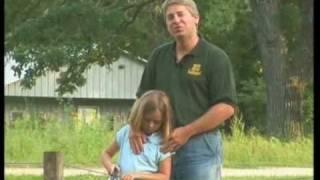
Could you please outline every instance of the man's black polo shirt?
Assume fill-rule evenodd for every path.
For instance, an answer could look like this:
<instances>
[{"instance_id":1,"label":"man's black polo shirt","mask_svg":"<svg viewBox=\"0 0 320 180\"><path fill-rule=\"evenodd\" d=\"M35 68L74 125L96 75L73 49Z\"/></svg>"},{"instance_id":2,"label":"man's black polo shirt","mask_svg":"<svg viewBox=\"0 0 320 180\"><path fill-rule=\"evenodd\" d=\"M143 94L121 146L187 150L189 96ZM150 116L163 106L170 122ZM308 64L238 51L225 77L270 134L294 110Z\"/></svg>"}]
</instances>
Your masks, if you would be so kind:
<instances>
[{"instance_id":1,"label":"man's black polo shirt","mask_svg":"<svg viewBox=\"0 0 320 180\"><path fill-rule=\"evenodd\" d=\"M221 102L223 102L234 105L236 104L236 94L235 85L231 63L228 57L223 50L201 38L200 39L195 48L180 61L180 63L176 63L175 46L175 42L168 43L161 46L154 50L144 71L137 94L139 98L146 90L154 89L163 90L169 95L174 112L175 122L176 127L185 125L195 120L204 114L211 106Z\"/></svg>"}]
</instances>

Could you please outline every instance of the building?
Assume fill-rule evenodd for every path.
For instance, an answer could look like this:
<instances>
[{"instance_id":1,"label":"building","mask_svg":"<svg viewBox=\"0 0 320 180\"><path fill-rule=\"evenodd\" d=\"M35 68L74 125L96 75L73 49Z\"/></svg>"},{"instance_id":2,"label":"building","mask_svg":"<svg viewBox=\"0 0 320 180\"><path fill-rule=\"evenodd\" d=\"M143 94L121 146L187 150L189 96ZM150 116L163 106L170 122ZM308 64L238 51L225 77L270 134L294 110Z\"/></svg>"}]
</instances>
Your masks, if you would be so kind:
<instances>
[{"instance_id":1,"label":"building","mask_svg":"<svg viewBox=\"0 0 320 180\"><path fill-rule=\"evenodd\" d=\"M135 99L135 94L138 87L143 70L146 61L142 59L132 59L125 55L123 55L115 62L108 67L101 67L98 65L94 65L84 73L87 80L86 84L82 87L78 88L74 93L65 95L60 99L54 90L58 87L56 81L59 73L50 72L36 80L36 85L30 89L23 89L20 85L20 80L16 81L5 86L5 121L14 121L21 118L36 118L44 120L49 120L54 119L64 121L74 119L89 123L97 119L105 121L110 120L114 120L122 122L126 120L131 107Z\"/></svg>"}]
</instances>

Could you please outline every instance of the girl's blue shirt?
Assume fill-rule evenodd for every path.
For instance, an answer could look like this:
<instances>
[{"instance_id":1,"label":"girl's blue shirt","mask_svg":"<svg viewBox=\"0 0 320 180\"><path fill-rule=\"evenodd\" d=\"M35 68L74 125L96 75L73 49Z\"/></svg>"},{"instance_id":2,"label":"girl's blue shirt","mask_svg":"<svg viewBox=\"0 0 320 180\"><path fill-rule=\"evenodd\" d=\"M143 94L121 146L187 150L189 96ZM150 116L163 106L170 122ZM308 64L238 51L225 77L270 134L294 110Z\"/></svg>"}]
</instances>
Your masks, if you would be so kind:
<instances>
[{"instance_id":1,"label":"girl's blue shirt","mask_svg":"<svg viewBox=\"0 0 320 180\"><path fill-rule=\"evenodd\" d=\"M130 125L126 125L117 132L116 137L116 141L120 149L119 159L118 160L118 164L121 170L121 175L137 172L146 172L155 173L159 171L160 162L165 159L172 155L169 153L161 153L160 149L162 141L162 135L158 132L154 133L147 137L147 141L143 147L143 152L137 155L133 153L130 146L129 139L130 129L131 131Z\"/></svg>"}]
</instances>

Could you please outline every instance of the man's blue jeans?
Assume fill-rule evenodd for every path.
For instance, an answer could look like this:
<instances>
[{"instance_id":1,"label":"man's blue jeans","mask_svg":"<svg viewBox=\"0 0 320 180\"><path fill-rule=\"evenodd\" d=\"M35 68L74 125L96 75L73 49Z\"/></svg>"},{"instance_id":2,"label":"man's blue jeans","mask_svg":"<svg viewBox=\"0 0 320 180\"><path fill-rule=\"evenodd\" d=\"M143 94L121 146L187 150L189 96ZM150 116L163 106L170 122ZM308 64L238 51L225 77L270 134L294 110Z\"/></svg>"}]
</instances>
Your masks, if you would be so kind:
<instances>
[{"instance_id":1,"label":"man's blue jeans","mask_svg":"<svg viewBox=\"0 0 320 180\"><path fill-rule=\"evenodd\" d=\"M171 180L221 180L222 157L223 159L222 148L222 141L220 132L218 130L214 132L207 133L193 137L178 151L176 153L173 158L173 164Z\"/></svg>"}]
</instances>

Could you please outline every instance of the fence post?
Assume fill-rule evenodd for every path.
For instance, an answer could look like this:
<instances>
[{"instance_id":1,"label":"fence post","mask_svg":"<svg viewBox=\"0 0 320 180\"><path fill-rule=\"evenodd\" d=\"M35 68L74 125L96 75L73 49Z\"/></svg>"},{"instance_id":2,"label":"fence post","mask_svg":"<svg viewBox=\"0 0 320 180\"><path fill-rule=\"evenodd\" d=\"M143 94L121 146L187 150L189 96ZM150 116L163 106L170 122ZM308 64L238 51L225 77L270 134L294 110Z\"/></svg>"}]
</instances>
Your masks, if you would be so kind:
<instances>
[{"instance_id":1,"label":"fence post","mask_svg":"<svg viewBox=\"0 0 320 180\"><path fill-rule=\"evenodd\" d=\"M44 174L44 180L63 180L63 154L60 152L44 152L44 159L43 163L44 171L43 176Z\"/></svg>"}]
</instances>

